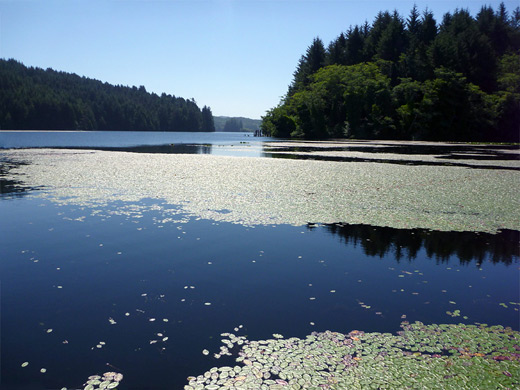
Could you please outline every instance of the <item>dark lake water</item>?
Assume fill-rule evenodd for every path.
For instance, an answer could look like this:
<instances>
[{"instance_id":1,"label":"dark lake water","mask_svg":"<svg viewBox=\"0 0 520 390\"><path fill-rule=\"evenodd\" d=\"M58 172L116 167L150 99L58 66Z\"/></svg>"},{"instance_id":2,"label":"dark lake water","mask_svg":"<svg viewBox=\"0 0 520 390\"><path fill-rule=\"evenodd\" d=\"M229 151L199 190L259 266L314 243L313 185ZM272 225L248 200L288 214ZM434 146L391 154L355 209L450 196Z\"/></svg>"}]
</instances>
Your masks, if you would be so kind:
<instances>
[{"instance_id":1,"label":"dark lake water","mask_svg":"<svg viewBox=\"0 0 520 390\"><path fill-rule=\"evenodd\" d=\"M1 389L78 389L89 375L115 370L124 374L121 389L181 389L189 375L197 375L216 365L232 364L233 358L216 359L211 356L220 349L221 332L234 332L253 340L271 338L273 333L302 337L314 331L331 330L348 333L352 329L395 333L402 321L421 321L425 323L476 323L499 324L519 330L519 231L506 230L497 234L396 229L363 225L344 224L293 226L286 225L250 226L201 219L181 214L178 208L159 199L146 198L137 203L110 202L104 207L92 207L57 203L34 195L46 190L26 188L14 190L11 183L3 183L0 201L1 343ZM206 138L187 142L227 151L239 145L244 135L232 134L229 139L215 138L214 143ZM70 144L41 141L20 146L93 146L116 147L118 143L98 145ZM165 143L182 143L180 139L171 138ZM141 145L123 142L122 148ZM10 163L2 161L4 174ZM205 348L211 352L208 357L201 353ZM16 147L13 141L4 147ZM260 147L261 140L252 140Z\"/></svg>"}]
</instances>

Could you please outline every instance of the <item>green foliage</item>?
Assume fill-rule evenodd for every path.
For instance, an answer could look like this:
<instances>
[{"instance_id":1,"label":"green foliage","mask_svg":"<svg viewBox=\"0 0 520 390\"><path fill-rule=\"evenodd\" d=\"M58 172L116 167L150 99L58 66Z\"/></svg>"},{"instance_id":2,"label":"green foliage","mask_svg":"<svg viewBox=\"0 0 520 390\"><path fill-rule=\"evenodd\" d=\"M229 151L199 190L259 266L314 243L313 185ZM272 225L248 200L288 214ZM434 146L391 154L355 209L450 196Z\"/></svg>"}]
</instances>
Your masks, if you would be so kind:
<instances>
[{"instance_id":1,"label":"green foliage","mask_svg":"<svg viewBox=\"0 0 520 390\"><path fill-rule=\"evenodd\" d=\"M349 136L367 138L380 136L393 129L392 119L388 116L391 112L390 101L390 78L384 75L380 68L375 63L367 63L350 66L331 65L321 69L312 76L310 85L292 96L290 103L271 111L269 117L270 125L275 128L270 130L272 135L279 136L280 132L276 127L278 123L284 123L283 136L313 139ZM285 117L291 120L281 121Z\"/></svg>"},{"instance_id":2,"label":"green foliage","mask_svg":"<svg viewBox=\"0 0 520 390\"><path fill-rule=\"evenodd\" d=\"M160 96L148 93L144 87L132 87L116 86L68 73L25 66L14 60L0 60L0 128L18 130L123 130L146 131L214 131L211 110L207 106L201 111L193 99L189 100L165 94Z\"/></svg>"},{"instance_id":3,"label":"green foliage","mask_svg":"<svg viewBox=\"0 0 520 390\"><path fill-rule=\"evenodd\" d=\"M520 52L516 53L506 54L500 58L498 68L499 70L497 79L498 85L501 91L507 91L505 92L520 94Z\"/></svg>"},{"instance_id":4,"label":"green foliage","mask_svg":"<svg viewBox=\"0 0 520 390\"><path fill-rule=\"evenodd\" d=\"M445 15L439 25L430 11L426 10L421 17L415 5L406 21L396 12L379 12L372 25L350 27L346 33L342 33L325 48L317 37L300 60L287 94L279 106L269 111L263 119L263 133L278 137L292 137L318 139L335 137L467 141L520 141L519 125L520 121L520 9L516 9L510 16L502 3L496 12L485 5L474 19L468 11L459 9Z\"/></svg>"},{"instance_id":5,"label":"green foliage","mask_svg":"<svg viewBox=\"0 0 520 390\"><path fill-rule=\"evenodd\" d=\"M272 109L268 111L264 117L262 117L262 122L260 128L263 134L267 136L271 136L281 138L289 138L296 129L296 125L293 117L289 115L286 106L280 106Z\"/></svg>"},{"instance_id":6,"label":"green foliage","mask_svg":"<svg viewBox=\"0 0 520 390\"><path fill-rule=\"evenodd\" d=\"M396 108L397 126L399 132L395 135L400 139L414 139L420 133L422 126L422 121L418 118L422 114L420 106L424 96L424 86L421 82L407 78L403 78L399 84L393 88L392 93L393 104Z\"/></svg>"},{"instance_id":7,"label":"green foliage","mask_svg":"<svg viewBox=\"0 0 520 390\"><path fill-rule=\"evenodd\" d=\"M189 377L185 390L204 389L226 389L234 386L245 389L257 389L261 388L278 389L291 388L308 389L479 389L516 388L520 385L519 345L520 337L519 332L500 326L453 324L427 325L417 322L413 324L403 323L401 331L396 335L375 332L371 333L355 330L347 334L332 331L314 332L303 339L294 337L286 338L279 334L274 334L272 339L251 342L245 337L227 333L221 334L227 352L237 345L241 347L234 367L214 367L202 375Z\"/></svg>"},{"instance_id":8,"label":"green foliage","mask_svg":"<svg viewBox=\"0 0 520 390\"><path fill-rule=\"evenodd\" d=\"M469 139L480 140L493 123L492 109L488 97L476 86L467 82L462 75L444 68L440 68L435 71L435 79L421 83L407 79L394 88L394 101L397 107L401 138L421 140L423 139L434 140L464 141Z\"/></svg>"}]
</instances>

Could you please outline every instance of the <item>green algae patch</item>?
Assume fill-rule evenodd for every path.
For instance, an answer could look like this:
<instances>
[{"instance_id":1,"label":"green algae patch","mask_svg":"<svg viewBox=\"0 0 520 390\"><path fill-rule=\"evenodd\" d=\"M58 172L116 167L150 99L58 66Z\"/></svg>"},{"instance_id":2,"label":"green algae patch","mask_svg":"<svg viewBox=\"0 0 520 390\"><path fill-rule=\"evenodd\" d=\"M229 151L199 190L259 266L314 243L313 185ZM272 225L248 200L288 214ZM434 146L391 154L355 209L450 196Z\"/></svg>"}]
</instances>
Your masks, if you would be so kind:
<instances>
[{"instance_id":1,"label":"green algae patch","mask_svg":"<svg viewBox=\"0 0 520 390\"><path fill-rule=\"evenodd\" d=\"M520 387L520 332L499 326L453 324L427 325L417 322L413 324L403 323L402 330L395 335L387 333L367 333L355 330L347 334L329 331L313 333L305 338L285 338L280 335L273 335L273 340L249 341L244 337L226 333L224 342L230 350L239 347L236 367L214 367L201 375L189 377L185 390L224 389L402 389L511 389Z\"/></svg>"}]
</instances>

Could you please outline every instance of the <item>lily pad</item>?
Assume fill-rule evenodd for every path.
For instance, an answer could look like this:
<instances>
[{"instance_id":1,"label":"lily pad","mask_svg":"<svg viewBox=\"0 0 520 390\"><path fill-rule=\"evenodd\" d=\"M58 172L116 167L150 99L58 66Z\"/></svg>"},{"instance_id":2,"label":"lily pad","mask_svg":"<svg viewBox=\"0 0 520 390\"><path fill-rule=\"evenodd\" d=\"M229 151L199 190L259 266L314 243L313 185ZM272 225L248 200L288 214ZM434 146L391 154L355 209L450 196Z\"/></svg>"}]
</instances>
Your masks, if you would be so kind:
<instances>
[{"instance_id":1,"label":"lily pad","mask_svg":"<svg viewBox=\"0 0 520 390\"><path fill-rule=\"evenodd\" d=\"M236 362L243 365L239 375L242 389L277 388L312 388L347 389L384 388L416 388L461 389L485 388L485 383L493 384L488 388L505 387L513 388L517 386L520 375L520 333L509 328L468 325L440 324L427 325L417 322L413 324L403 323L402 330L396 335L385 333L367 333L355 330L347 334L329 331L314 332L305 339L276 337L270 340L250 341L242 336L227 336L243 341ZM207 384L205 379L213 377L211 370L190 381L189 385L196 389L219 389L219 384ZM231 366L217 368L221 372L230 372ZM227 374L221 376L221 380L227 379Z\"/></svg>"}]
</instances>

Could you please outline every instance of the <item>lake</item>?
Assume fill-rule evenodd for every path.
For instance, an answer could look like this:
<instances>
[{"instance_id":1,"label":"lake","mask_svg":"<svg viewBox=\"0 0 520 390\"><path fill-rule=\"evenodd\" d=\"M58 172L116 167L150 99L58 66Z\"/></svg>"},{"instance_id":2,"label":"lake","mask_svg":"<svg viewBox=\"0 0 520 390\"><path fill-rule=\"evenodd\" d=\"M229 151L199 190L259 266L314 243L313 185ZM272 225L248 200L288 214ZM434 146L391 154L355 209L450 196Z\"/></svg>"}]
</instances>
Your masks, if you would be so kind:
<instances>
[{"instance_id":1,"label":"lake","mask_svg":"<svg viewBox=\"0 0 520 390\"><path fill-rule=\"evenodd\" d=\"M517 147L427 143L370 142L279 142L238 133L12 132L0 132L0 214L2 389L80 389L88 376L114 370L125 375L120 389L181 389L190 375L197 376L215 366L234 365L235 356L220 356L222 333L231 332L255 340L268 340L275 334L301 338L313 332L334 331L398 332L403 321L430 323L498 324L519 330L520 161Z\"/></svg>"}]
</instances>

